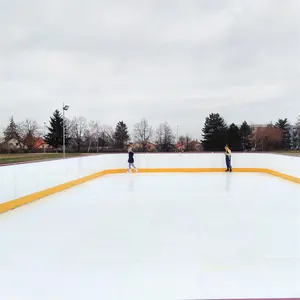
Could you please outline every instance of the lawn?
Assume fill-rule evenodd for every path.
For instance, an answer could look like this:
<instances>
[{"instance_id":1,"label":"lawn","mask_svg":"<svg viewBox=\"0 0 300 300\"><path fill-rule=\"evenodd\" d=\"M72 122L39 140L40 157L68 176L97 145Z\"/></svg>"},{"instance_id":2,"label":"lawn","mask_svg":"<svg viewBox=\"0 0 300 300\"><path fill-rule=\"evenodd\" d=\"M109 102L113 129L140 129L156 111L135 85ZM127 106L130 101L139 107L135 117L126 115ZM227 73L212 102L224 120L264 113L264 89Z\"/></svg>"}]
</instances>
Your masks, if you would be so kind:
<instances>
[{"instance_id":1,"label":"lawn","mask_svg":"<svg viewBox=\"0 0 300 300\"><path fill-rule=\"evenodd\" d=\"M0 154L0 165L4 165L16 163L23 163L39 161L48 160L52 160L64 158L62 153L29 153L27 154ZM83 156L87 154L77 153L66 153L66 158L82 156Z\"/></svg>"},{"instance_id":2,"label":"lawn","mask_svg":"<svg viewBox=\"0 0 300 300\"><path fill-rule=\"evenodd\" d=\"M278 151L274 153L284 155L295 156L300 156L300 150L292 150L286 151L282 150L284 151Z\"/></svg>"}]
</instances>

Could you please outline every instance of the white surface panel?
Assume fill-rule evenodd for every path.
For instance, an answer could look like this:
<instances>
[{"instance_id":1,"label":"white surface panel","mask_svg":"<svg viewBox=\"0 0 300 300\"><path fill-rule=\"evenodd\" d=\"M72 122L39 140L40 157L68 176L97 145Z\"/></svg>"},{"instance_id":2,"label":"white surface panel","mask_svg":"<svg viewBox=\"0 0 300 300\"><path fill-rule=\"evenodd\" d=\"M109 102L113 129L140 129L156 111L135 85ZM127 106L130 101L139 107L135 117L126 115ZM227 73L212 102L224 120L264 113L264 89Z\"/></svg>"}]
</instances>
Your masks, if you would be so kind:
<instances>
[{"instance_id":1,"label":"white surface panel","mask_svg":"<svg viewBox=\"0 0 300 300\"><path fill-rule=\"evenodd\" d=\"M0 267L1 299L24 300L48 300L108 299L136 300L208 298L300 297L300 186L268 175L215 173L217 174L123 174L106 176L7 213L0 215Z\"/></svg>"}]
</instances>

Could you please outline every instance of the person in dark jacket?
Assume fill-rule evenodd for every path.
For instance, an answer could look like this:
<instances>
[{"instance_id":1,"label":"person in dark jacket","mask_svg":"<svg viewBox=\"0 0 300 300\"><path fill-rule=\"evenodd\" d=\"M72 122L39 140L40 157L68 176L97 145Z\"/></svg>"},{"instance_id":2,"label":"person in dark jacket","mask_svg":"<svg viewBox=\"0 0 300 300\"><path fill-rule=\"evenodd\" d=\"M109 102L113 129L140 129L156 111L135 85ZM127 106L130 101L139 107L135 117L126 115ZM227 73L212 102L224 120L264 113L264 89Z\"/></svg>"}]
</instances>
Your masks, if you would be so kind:
<instances>
[{"instance_id":1,"label":"person in dark jacket","mask_svg":"<svg viewBox=\"0 0 300 300\"><path fill-rule=\"evenodd\" d=\"M129 167L128 172L130 173L132 168L132 166L137 173L138 171L134 164L134 153L131 147L129 147L128 150L128 161Z\"/></svg>"},{"instance_id":2,"label":"person in dark jacket","mask_svg":"<svg viewBox=\"0 0 300 300\"><path fill-rule=\"evenodd\" d=\"M228 171L232 172L231 157L231 151L228 146L228 145L225 146L225 150L226 166L227 168L225 172L229 172Z\"/></svg>"}]
</instances>

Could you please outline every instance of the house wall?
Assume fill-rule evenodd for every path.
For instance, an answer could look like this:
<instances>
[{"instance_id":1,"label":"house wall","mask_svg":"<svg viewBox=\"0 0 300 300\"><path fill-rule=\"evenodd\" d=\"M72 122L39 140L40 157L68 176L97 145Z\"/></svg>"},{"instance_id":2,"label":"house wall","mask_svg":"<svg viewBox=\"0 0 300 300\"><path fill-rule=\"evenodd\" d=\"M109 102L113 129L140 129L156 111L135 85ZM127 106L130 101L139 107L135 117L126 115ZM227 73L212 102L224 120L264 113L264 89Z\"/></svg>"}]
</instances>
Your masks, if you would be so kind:
<instances>
[{"instance_id":1,"label":"house wall","mask_svg":"<svg viewBox=\"0 0 300 300\"><path fill-rule=\"evenodd\" d=\"M5 142L5 141L1 144L0 145L0 149L9 150L23 149L27 149L27 147L22 144L19 143L18 140L14 139L11 139L9 140Z\"/></svg>"},{"instance_id":2,"label":"house wall","mask_svg":"<svg viewBox=\"0 0 300 300\"><path fill-rule=\"evenodd\" d=\"M116 169L123 173L127 167L127 154L106 154L76 158L26 164L18 165L13 165L0 167L0 203L2 203L46 189L102 171ZM190 168L205 168L212 171L222 171L224 167L224 155L219 153L215 154L158 154L137 154L135 158L136 162L136 166L140 169L167 169ZM253 170L253 168L264 168L274 170L278 172L300 178L300 158L296 157L271 154L245 153L235 153L232 159L233 168L241 168L241 171Z\"/></svg>"}]
</instances>

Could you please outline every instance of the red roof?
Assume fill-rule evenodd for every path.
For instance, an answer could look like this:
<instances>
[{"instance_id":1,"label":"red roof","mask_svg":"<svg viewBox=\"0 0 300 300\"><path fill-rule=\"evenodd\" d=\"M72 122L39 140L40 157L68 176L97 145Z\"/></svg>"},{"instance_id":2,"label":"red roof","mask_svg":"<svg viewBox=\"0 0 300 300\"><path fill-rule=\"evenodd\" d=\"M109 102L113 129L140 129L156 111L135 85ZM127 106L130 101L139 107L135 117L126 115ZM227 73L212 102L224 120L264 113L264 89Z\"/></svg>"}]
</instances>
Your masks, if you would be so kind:
<instances>
[{"instance_id":1,"label":"red roof","mask_svg":"<svg viewBox=\"0 0 300 300\"><path fill-rule=\"evenodd\" d=\"M37 139L37 140L34 145L34 148L38 148L43 145L46 144L44 140L41 138Z\"/></svg>"},{"instance_id":2,"label":"red roof","mask_svg":"<svg viewBox=\"0 0 300 300\"><path fill-rule=\"evenodd\" d=\"M184 143L179 143L177 144L176 145L177 150L178 149L183 148L185 148Z\"/></svg>"}]
</instances>

